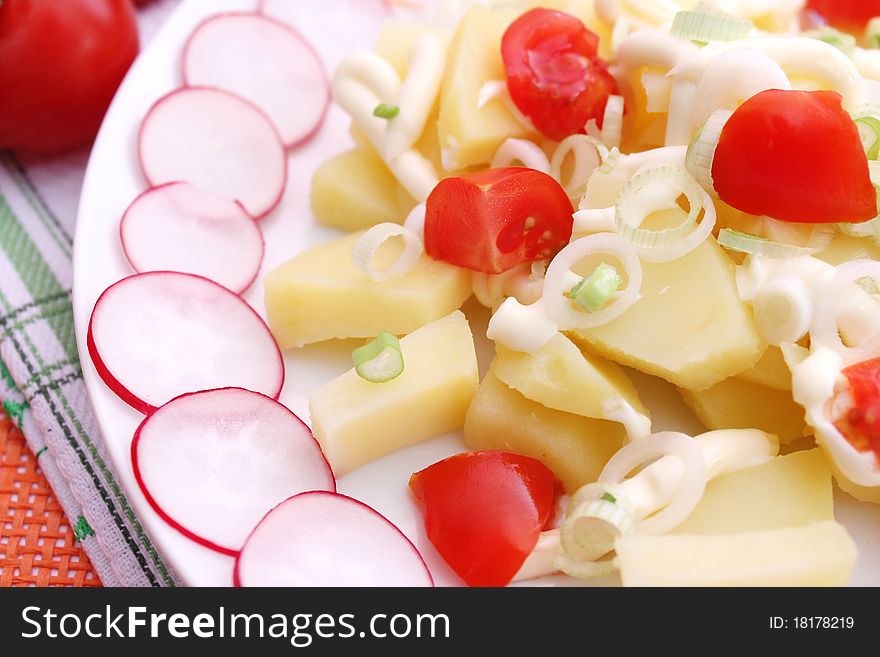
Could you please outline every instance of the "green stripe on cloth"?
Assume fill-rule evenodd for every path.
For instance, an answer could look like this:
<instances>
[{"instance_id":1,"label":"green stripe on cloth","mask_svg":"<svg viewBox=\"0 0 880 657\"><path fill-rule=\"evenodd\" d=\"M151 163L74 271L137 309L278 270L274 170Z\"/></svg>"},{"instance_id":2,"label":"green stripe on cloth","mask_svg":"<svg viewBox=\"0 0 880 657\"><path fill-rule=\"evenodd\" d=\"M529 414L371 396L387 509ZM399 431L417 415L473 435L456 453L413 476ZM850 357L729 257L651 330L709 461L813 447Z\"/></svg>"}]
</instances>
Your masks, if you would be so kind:
<instances>
[{"instance_id":1,"label":"green stripe on cloth","mask_svg":"<svg viewBox=\"0 0 880 657\"><path fill-rule=\"evenodd\" d=\"M3 333L0 338L8 340L26 369L26 399L31 401L39 396L44 401L67 442L75 452L81 465L118 527L136 560L140 563L144 574L151 583L157 584L154 568L166 585L173 585L174 581L126 500L112 473L102 458L61 388L80 379L82 375L76 348L69 291L64 289L49 267L39 250L4 198L0 194L0 248L32 299L16 308L0 288L0 299L4 312L0 318ZM36 327L44 324L50 328L65 357L48 363L31 336ZM123 513L137 538L132 535L119 513Z\"/></svg>"}]
</instances>

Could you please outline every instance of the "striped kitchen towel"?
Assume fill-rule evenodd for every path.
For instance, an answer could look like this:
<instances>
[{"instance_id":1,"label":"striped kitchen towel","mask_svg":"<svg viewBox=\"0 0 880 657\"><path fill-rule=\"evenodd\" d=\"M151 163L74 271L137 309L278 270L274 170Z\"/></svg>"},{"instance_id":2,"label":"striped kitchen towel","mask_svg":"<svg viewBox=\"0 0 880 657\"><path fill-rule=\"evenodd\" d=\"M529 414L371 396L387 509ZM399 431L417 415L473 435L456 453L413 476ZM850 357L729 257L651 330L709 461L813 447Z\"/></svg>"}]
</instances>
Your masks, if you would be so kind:
<instances>
[{"instance_id":1,"label":"striped kitchen towel","mask_svg":"<svg viewBox=\"0 0 880 657\"><path fill-rule=\"evenodd\" d=\"M47 158L30 158L24 162L0 151L0 397L5 412L21 429L57 497L104 586L174 586L177 580L150 540L127 501L113 472L84 386L73 327L71 296L72 270L72 240L80 191L88 154L84 151ZM146 44L177 6L180 0L154 0L140 11L138 17L142 46Z\"/></svg>"},{"instance_id":2,"label":"striped kitchen towel","mask_svg":"<svg viewBox=\"0 0 880 657\"><path fill-rule=\"evenodd\" d=\"M0 394L6 414L19 425L34 453L40 453L40 464L68 518L86 531L78 532L84 548L104 585L146 586L174 585L175 578L158 553L125 498L108 459L86 392L74 336L71 299L72 243L75 203L59 203L67 209L64 215L55 213L23 166L11 154L0 155ZM74 200L84 164L82 156L52 159L49 174L44 166L35 168L52 181L57 194L57 181L74 180Z\"/></svg>"}]
</instances>

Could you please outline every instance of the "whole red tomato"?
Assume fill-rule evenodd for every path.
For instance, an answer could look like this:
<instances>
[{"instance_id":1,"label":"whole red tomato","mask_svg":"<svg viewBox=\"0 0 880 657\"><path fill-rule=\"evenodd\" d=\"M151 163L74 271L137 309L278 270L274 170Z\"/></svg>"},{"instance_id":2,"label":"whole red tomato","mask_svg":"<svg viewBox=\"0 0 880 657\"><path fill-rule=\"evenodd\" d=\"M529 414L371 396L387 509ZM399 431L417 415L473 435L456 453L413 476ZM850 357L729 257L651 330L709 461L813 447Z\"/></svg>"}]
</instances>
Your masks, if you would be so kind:
<instances>
[{"instance_id":1,"label":"whole red tomato","mask_svg":"<svg viewBox=\"0 0 880 657\"><path fill-rule=\"evenodd\" d=\"M139 44L135 12L130 0L1 0L0 9L0 148L50 152L85 145L94 138L109 103L138 51Z\"/></svg>"}]
</instances>

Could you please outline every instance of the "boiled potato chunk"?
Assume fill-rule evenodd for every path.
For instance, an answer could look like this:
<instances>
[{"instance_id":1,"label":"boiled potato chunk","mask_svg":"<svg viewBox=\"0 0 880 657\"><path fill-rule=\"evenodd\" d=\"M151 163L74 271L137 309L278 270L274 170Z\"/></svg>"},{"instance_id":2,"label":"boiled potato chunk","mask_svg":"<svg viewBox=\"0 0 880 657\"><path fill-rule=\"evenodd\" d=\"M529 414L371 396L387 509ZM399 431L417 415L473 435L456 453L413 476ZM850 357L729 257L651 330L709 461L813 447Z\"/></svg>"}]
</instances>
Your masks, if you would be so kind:
<instances>
[{"instance_id":1,"label":"boiled potato chunk","mask_svg":"<svg viewBox=\"0 0 880 657\"><path fill-rule=\"evenodd\" d=\"M880 504L880 487L866 487L855 484L842 475L837 467L832 462L832 470L836 483L840 489L852 497L861 502Z\"/></svg>"},{"instance_id":2,"label":"boiled potato chunk","mask_svg":"<svg viewBox=\"0 0 880 657\"><path fill-rule=\"evenodd\" d=\"M783 354L779 347L769 346L755 366L738 374L740 379L778 390L791 391L791 371L785 362Z\"/></svg>"},{"instance_id":3,"label":"boiled potato chunk","mask_svg":"<svg viewBox=\"0 0 880 657\"><path fill-rule=\"evenodd\" d=\"M626 437L622 425L554 410L526 398L500 381L491 368L480 386L465 418L464 435L468 447L473 450L497 450L510 451L538 459L545 463L562 482L567 491L573 492L583 485L596 480L610 457L621 448Z\"/></svg>"},{"instance_id":4,"label":"boiled potato chunk","mask_svg":"<svg viewBox=\"0 0 880 657\"><path fill-rule=\"evenodd\" d=\"M443 153L444 170L451 171L489 163L498 147L508 138L528 138L533 136L511 113L502 100L495 98L479 108L478 97L485 82L507 79L501 56L501 39L506 28L521 12L515 9L493 10L474 5L461 21L450 45L445 73L440 95L439 140Z\"/></svg>"},{"instance_id":5,"label":"boiled potato chunk","mask_svg":"<svg viewBox=\"0 0 880 657\"><path fill-rule=\"evenodd\" d=\"M462 312L455 312L419 329L400 340L405 369L399 377L384 383L371 383L361 378L353 369L318 388L310 398L309 406L313 432L337 477L395 450L460 428L479 382L475 349L469 323Z\"/></svg>"},{"instance_id":6,"label":"boiled potato chunk","mask_svg":"<svg viewBox=\"0 0 880 657\"><path fill-rule=\"evenodd\" d=\"M388 61L402 79L407 76L412 48L422 36L432 36L437 37L446 42L451 38L451 32L448 28L434 24L397 18L391 18L384 21L373 50Z\"/></svg>"},{"instance_id":7,"label":"boiled potato chunk","mask_svg":"<svg viewBox=\"0 0 880 657\"><path fill-rule=\"evenodd\" d=\"M755 365L766 348L757 331L750 311L740 299L735 282L733 264L714 239L710 238L685 256L669 263L643 262L644 279L641 290L641 299L617 319L597 328L572 333L576 342L622 364L661 377L678 386L693 390L704 390Z\"/></svg>"},{"instance_id":8,"label":"boiled potato chunk","mask_svg":"<svg viewBox=\"0 0 880 657\"><path fill-rule=\"evenodd\" d=\"M507 349L500 344L496 345L498 355L494 362L494 373L503 382L527 398L550 408L587 417L613 420L614 409L619 409L621 398L643 416L649 413L642 404L634 386L620 366L603 358L584 354L573 342L563 335L559 334L533 355Z\"/></svg>"},{"instance_id":9,"label":"boiled potato chunk","mask_svg":"<svg viewBox=\"0 0 880 657\"><path fill-rule=\"evenodd\" d=\"M763 465L724 475L709 482L702 500L688 519L674 531L679 534L721 534L775 529L800 526L815 522L833 520L833 496L830 467L820 449L812 449L774 458Z\"/></svg>"},{"instance_id":10,"label":"boiled potato chunk","mask_svg":"<svg viewBox=\"0 0 880 657\"><path fill-rule=\"evenodd\" d=\"M408 209L401 206L399 192L400 185L381 159L372 152L357 148L329 159L316 169L312 180L311 195L312 212L319 224L349 231L361 230L383 222L403 223Z\"/></svg>"},{"instance_id":11,"label":"boiled potato chunk","mask_svg":"<svg viewBox=\"0 0 880 657\"><path fill-rule=\"evenodd\" d=\"M654 536L643 534L632 534L616 540L616 551L624 586L844 586L850 581L857 557L856 546L844 527L832 520L799 527L709 536L689 535Z\"/></svg>"},{"instance_id":12,"label":"boiled potato chunk","mask_svg":"<svg viewBox=\"0 0 880 657\"><path fill-rule=\"evenodd\" d=\"M312 247L267 274L264 280L266 308L270 328L282 349L336 338L373 337L385 330L399 335L409 333L457 309L471 295L471 275L465 271L423 255L414 268L407 274L381 282L375 282L352 263L352 249L362 233L357 232ZM374 266L382 267L396 257L402 247L397 241L388 241L374 260Z\"/></svg>"},{"instance_id":13,"label":"boiled potato chunk","mask_svg":"<svg viewBox=\"0 0 880 657\"><path fill-rule=\"evenodd\" d=\"M880 260L880 245L869 237L855 237L839 234L834 236L832 242L815 256L835 266L854 259L867 259Z\"/></svg>"},{"instance_id":14,"label":"boiled potato chunk","mask_svg":"<svg viewBox=\"0 0 880 657\"><path fill-rule=\"evenodd\" d=\"M789 391L777 390L747 381L739 377L733 377L703 391L697 392L680 389L680 393L685 403L703 424L711 430L756 428L778 436L782 444L789 444L807 434L803 408L794 402Z\"/></svg>"}]
</instances>

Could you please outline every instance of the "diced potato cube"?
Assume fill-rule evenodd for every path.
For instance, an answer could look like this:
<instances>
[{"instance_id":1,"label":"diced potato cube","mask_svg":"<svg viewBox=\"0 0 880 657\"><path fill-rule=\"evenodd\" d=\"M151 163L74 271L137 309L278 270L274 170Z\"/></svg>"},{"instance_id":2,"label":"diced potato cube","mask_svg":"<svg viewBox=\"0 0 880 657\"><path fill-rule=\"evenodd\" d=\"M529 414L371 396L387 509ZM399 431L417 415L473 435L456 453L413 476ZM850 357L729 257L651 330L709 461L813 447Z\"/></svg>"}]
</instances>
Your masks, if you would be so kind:
<instances>
[{"instance_id":1,"label":"diced potato cube","mask_svg":"<svg viewBox=\"0 0 880 657\"><path fill-rule=\"evenodd\" d=\"M758 334L751 312L738 296L733 264L714 239L710 238L689 254L672 262L664 263L643 262L644 277L640 300L618 318L600 327L571 333L576 342L622 364L663 378L678 386L692 390L704 390L755 365L763 353L766 345Z\"/></svg>"},{"instance_id":2,"label":"diced potato cube","mask_svg":"<svg viewBox=\"0 0 880 657\"><path fill-rule=\"evenodd\" d=\"M702 500L688 519L674 531L679 534L720 534L766 530L797 526L834 519L831 471L827 460L818 448L777 457L763 465L724 475L709 482Z\"/></svg>"},{"instance_id":3,"label":"diced potato cube","mask_svg":"<svg viewBox=\"0 0 880 657\"><path fill-rule=\"evenodd\" d=\"M803 408L792 400L791 391L777 390L735 377L721 382L706 390L697 392L680 389L680 393L685 403L703 424L711 430L756 428L778 436L782 444L789 444L807 434Z\"/></svg>"},{"instance_id":4,"label":"diced potato cube","mask_svg":"<svg viewBox=\"0 0 880 657\"><path fill-rule=\"evenodd\" d=\"M529 399L553 409L599 419L617 419L609 416L620 406L621 399L641 414L648 415L648 411L642 404L632 383L619 365L598 356L584 354L572 341L560 333L534 355L510 350L500 345L496 345L498 355L494 362L493 371L500 380Z\"/></svg>"},{"instance_id":5,"label":"diced potato cube","mask_svg":"<svg viewBox=\"0 0 880 657\"><path fill-rule=\"evenodd\" d=\"M463 313L457 311L419 329L400 340L405 369L399 377L384 383L371 383L361 378L353 369L320 387L312 394L309 404L313 432L337 477L395 450L460 428L479 381L474 343L468 322Z\"/></svg>"},{"instance_id":6,"label":"diced potato cube","mask_svg":"<svg viewBox=\"0 0 880 657\"><path fill-rule=\"evenodd\" d=\"M832 520L801 527L709 536L685 535L654 536L643 534L632 534L616 540L616 550L624 586L844 586L850 581L857 557L856 546L844 527Z\"/></svg>"},{"instance_id":7,"label":"diced potato cube","mask_svg":"<svg viewBox=\"0 0 880 657\"><path fill-rule=\"evenodd\" d=\"M821 259L835 266L854 259L867 259L880 260L880 245L869 237L855 237L839 234L834 236L832 242L815 257Z\"/></svg>"},{"instance_id":8,"label":"diced potato cube","mask_svg":"<svg viewBox=\"0 0 880 657\"><path fill-rule=\"evenodd\" d=\"M382 161L372 152L357 148L331 158L318 167L313 176L311 191L311 207L316 220L320 224L349 231L361 230L383 222L401 223L406 216L399 200L398 190L401 186Z\"/></svg>"},{"instance_id":9,"label":"diced potato cube","mask_svg":"<svg viewBox=\"0 0 880 657\"><path fill-rule=\"evenodd\" d=\"M381 282L374 282L352 262L352 249L363 232L357 232L314 246L267 274L264 279L266 307L270 328L282 349L333 339L355 337L373 337L385 330L402 336L457 309L471 295L471 274L466 271L423 255L414 268L407 274ZM396 257L402 247L397 241L389 241L374 260L374 265L380 268Z\"/></svg>"},{"instance_id":10,"label":"diced potato cube","mask_svg":"<svg viewBox=\"0 0 880 657\"><path fill-rule=\"evenodd\" d=\"M459 170L475 165L488 164L499 146L508 138L528 138L533 136L514 116L501 99L493 99L480 108L478 101L480 91L486 82L506 79L501 53L501 38L508 25L522 12L518 9L501 9L491 10L477 5L470 9L460 23L451 43L440 97L439 130L439 142L443 152L444 168L448 171Z\"/></svg>"},{"instance_id":11,"label":"diced potato cube","mask_svg":"<svg viewBox=\"0 0 880 657\"><path fill-rule=\"evenodd\" d=\"M594 419L550 409L526 398L499 380L490 369L480 386L468 411L464 427L464 435L468 447L473 450L496 450L511 451L538 459L545 463L563 483L566 491L573 492L583 485L595 481L612 455L622 447L625 437L623 426L613 422Z\"/></svg>"},{"instance_id":12,"label":"diced potato cube","mask_svg":"<svg viewBox=\"0 0 880 657\"><path fill-rule=\"evenodd\" d=\"M740 379L778 390L791 391L791 371L785 362L782 352L779 347L770 346L764 353L762 357L754 367L744 371L738 375Z\"/></svg>"}]
</instances>

